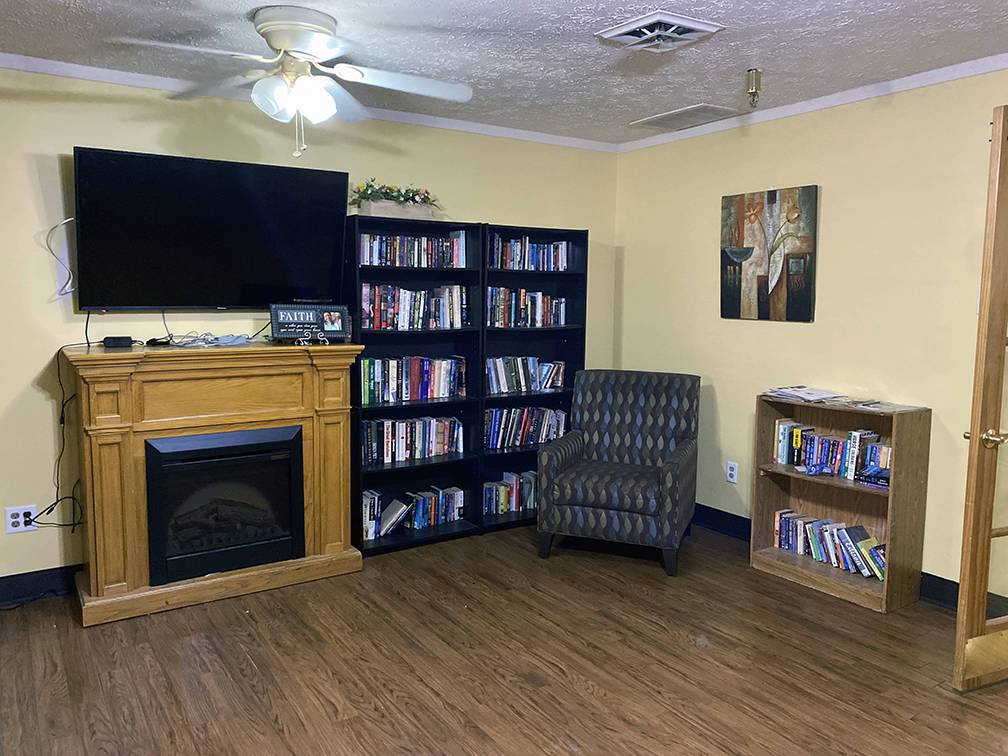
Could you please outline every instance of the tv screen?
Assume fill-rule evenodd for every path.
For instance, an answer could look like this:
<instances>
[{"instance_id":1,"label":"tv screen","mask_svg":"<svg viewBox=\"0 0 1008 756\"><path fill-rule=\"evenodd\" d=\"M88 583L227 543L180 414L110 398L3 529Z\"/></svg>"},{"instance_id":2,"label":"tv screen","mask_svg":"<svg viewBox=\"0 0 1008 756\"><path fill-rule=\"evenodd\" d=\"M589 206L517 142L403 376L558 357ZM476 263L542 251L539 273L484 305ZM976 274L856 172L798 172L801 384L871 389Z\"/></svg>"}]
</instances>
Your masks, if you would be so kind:
<instances>
[{"instance_id":1,"label":"tv screen","mask_svg":"<svg viewBox=\"0 0 1008 756\"><path fill-rule=\"evenodd\" d=\"M78 147L74 148L78 308L82 310L107 309L267 309L271 303L288 303L298 300L333 300L338 303L348 185L348 173L340 172L155 155Z\"/></svg>"}]
</instances>

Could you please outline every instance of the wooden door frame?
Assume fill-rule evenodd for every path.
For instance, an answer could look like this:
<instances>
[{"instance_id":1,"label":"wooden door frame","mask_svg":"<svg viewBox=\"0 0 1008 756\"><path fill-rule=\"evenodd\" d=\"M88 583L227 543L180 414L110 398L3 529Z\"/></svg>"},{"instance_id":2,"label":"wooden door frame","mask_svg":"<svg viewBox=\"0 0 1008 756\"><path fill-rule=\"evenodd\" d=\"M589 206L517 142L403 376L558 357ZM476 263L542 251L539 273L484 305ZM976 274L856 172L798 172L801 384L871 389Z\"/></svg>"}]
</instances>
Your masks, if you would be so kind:
<instances>
[{"instance_id":1,"label":"wooden door frame","mask_svg":"<svg viewBox=\"0 0 1008 756\"><path fill-rule=\"evenodd\" d=\"M1008 150L1005 145L1008 134L1008 106L998 106L994 111L981 281L965 501L953 684L957 690L964 691L1008 677L1008 632L1002 623L987 624L986 612L991 552L992 524L999 445L986 443L982 436L989 431L1000 434L1008 320Z\"/></svg>"}]
</instances>

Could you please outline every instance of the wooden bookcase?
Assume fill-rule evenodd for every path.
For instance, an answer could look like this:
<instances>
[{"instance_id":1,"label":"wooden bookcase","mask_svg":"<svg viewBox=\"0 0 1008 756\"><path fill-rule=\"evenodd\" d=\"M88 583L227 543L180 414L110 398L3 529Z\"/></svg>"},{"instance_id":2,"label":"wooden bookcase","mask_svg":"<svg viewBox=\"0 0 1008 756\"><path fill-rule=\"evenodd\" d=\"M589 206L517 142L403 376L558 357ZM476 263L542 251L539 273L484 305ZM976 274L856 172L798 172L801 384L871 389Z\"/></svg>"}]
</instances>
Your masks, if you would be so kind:
<instances>
[{"instance_id":1,"label":"wooden bookcase","mask_svg":"<svg viewBox=\"0 0 1008 756\"><path fill-rule=\"evenodd\" d=\"M348 217L341 291L353 320L353 341L365 345L361 358L416 356L437 357L463 356L466 360L466 397L362 406L360 362L351 370L352 426L351 492L351 540L367 556L535 522L534 512L482 517L482 483L501 479L503 471L519 472L537 468L535 446L494 451L484 450L483 421L485 408L531 406L570 410L574 374L584 367L588 232L584 231L514 227L444 221L426 221L355 215ZM433 331L362 331L360 326L362 307L361 284L392 284L417 289L457 284L466 287L469 325L460 329ZM423 416L456 417L464 423L464 452L411 462L363 465L361 455L361 421L381 418L404 419ZM466 491L466 506L464 519L414 531L400 526L388 536L372 540L363 539L362 490L375 489L383 493L383 505L409 491L427 491L431 486L444 487L456 486ZM466 268L426 268L360 265L360 238L362 234L444 237L459 231L465 232L467 256ZM567 326L547 328L487 328L485 300L487 286L518 287L568 298ZM535 394L487 396L485 357L534 355L543 360L566 360L564 388ZM562 272L512 271L487 268L487 245L495 232L510 238L525 236L538 243L568 240L569 270Z\"/></svg>"},{"instance_id":2,"label":"wooden bookcase","mask_svg":"<svg viewBox=\"0 0 1008 756\"><path fill-rule=\"evenodd\" d=\"M911 408L888 411L830 403L804 403L759 395L756 404L755 441L752 517L751 562L753 567L884 613L902 607L919 599L930 441L931 409ZM878 433L880 442L893 446L890 488L886 490L831 476L809 476L790 465L774 463L776 420L788 417L828 435L845 435L849 430L868 429ZM887 543L885 581L854 574L816 561L813 557L774 547L774 513L782 509L792 509L802 515L862 526L881 543Z\"/></svg>"}]
</instances>

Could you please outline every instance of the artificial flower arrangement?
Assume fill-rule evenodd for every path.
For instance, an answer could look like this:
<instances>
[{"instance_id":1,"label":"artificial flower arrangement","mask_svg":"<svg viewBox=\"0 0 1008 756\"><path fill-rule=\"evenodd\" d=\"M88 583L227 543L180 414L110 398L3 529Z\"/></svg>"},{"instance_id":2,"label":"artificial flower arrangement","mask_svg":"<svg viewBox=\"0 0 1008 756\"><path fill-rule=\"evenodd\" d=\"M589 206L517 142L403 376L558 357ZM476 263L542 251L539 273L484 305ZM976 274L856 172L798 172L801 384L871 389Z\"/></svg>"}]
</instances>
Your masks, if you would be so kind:
<instances>
[{"instance_id":1,"label":"artificial flower arrangement","mask_svg":"<svg viewBox=\"0 0 1008 756\"><path fill-rule=\"evenodd\" d=\"M437 201L428 190L409 186L401 187L393 185L378 184L374 178L370 179L354 188L349 202L350 206L360 206L362 202L391 201L399 205L428 205L439 208Z\"/></svg>"}]
</instances>

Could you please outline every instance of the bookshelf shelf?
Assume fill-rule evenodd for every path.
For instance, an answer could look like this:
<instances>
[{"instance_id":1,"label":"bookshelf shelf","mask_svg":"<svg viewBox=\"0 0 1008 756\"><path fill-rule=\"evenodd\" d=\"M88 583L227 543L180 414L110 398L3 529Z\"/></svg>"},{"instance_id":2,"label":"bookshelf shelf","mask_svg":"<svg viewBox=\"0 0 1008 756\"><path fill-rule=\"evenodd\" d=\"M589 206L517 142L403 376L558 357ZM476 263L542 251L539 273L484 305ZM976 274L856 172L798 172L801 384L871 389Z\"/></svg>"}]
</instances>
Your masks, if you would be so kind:
<instances>
[{"instance_id":1,"label":"bookshelf shelf","mask_svg":"<svg viewBox=\"0 0 1008 756\"><path fill-rule=\"evenodd\" d=\"M497 458L509 456L536 452L540 445L538 444L532 444L532 445L504 447L499 449L487 449L483 452L486 457L495 457Z\"/></svg>"},{"instance_id":2,"label":"bookshelf shelf","mask_svg":"<svg viewBox=\"0 0 1008 756\"><path fill-rule=\"evenodd\" d=\"M486 272L488 276L506 275L523 276L560 277L584 277L586 273L574 270L556 271L546 271L515 269L487 268Z\"/></svg>"},{"instance_id":3,"label":"bookshelf shelf","mask_svg":"<svg viewBox=\"0 0 1008 756\"><path fill-rule=\"evenodd\" d=\"M406 402L389 402L365 404L360 407L362 414L368 415L378 413L385 413L400 410L420 410L425 412L440 407L449 407L457 405L474 405L480 401L477 397L458 396L460 397L449 397L413 400Z\"/></svg>"},{"instance_id":4,"label":"bookshelf shelf","mask_svg":"<svg viewBox=\"0 0 1008 756\"><path fill-rule=\"evenodd\" d=\"M351 370L350 394L352 407L351 540L366 556L497 530L535 524L535 511L483 515L483 483L499 481L505 472L519 473L536 468L537 445L491 450L484 449L483 422L486 408L545 407L570 413L574 374L584 367L588 239L587 231L356 216L348 217L342 295L353 317L353 340L366 346L361 358L383 359L410 356L437 358L463 357L466 362L466 396L406 402L361 404L361 365ZM468 326L439 330L360 330L363 283L399 286L413 290L458 285L466 288ZM416 418L425 415L458 418L464 427L464 451L422 460L364 465L360 462L361 424L363 420ZM372 488L382 493L384 504L409 492L421 493L435 488L457 487L466 492L466 505L462 519L415 530L400 525L387 537L370 540L363 539L362 491ZM360 265L361 239L363 235L465 238L466 268ZM536 328L488 328L486 324L486 289L488 285L527 289L566 298L568 325ZM489 395L484 360L503 356L535 356L542 362L565 362L564 387L543 392ZM527 238L533 245L567 241L568 269L564 271L535 271L488 268L487 250L496 233L509 239Z\"/></svg>"},{"instance_id":5,"label":"bookshelf shelf","mask_svg":"<svg viewBox=\"0 0 1008 756\"><path fill-rule=\"evenodd\" d=\"M409 529L399 526L391 533L378 539L362 540L362 553L366 555L374 555L443 541L475 534L479 531L479 525L466 520L455 521L416 530Z\"/></svg>"},{"instance_id":6,"label":"bookshelf shelf","mask_svg":"<svg viewBox=\"0 0 1008 756\"><path fill-rule=\"evenodd\" d=\"M362 278L368 280L374 276L389 277L404 274L411 276L415 274L421 274L442 275L448 278L453 278L460 273L479 274L480 267L422 267L400 266L368 265L360 265L359 268Z\"/></svg>"},{"instance_id":7,"label":"bookshelf shelf","mask_svg":"<svg viewBox=\"0 0 1008 756\"><path fill-rule=\"evenodd\" d=\"M476 460L479 455L471 452L455 452L422 459L385 463L361 464L361 474L366 475L372 475L385 474L408 470L415 470L419 468L461 463Z\"/></svg>"},{"instance_id":8,"label":"bookshelf shelf","mask_svg":"<svg viewBox=\"0 0 1008 756\"><path fill-rule=\"evenodd\" d=\"M568 397L572 395L572 388L565 387L559 388L528 392L515 392L490 394L485 397L485 402L494 404L499 403L523 402L536 401L547 398L560 397Z\"/></svg>"},{"instance_id":9,"label":"bookshelf shelf","mask_svg":"<svg viewBox=\"0 0 1008 756\"><path fill-rule=\"evenodd\" d=\"M513 333L518 332L522 333L535 332L566 331L583 330L584 326L575 324L568 324L566 325L532 327L486 327L486 332L491 334L504 333Z\"/></svg>"},{"instance_id":10,"label":"bookshelf shelf","mask_svg":"<svg viewBox=\"0 0 1008 756\"><path fill-rule=\"evenodd\" d=\"M814 589L822 590L836 596L877 611L882 611L884 583L874 578L865 578L859 574L856 575L819 562L810 556L797 554L787 550L769 547L753 553L752 560L753 566L764 571L769 572Z\"/></svg>"},{"instance_id":11,"label":"bookshelf shelf","mask_svg":"<svg viewBox=\"0 0 1008 756\"><path fill-rule=\"evenodd\" d=\"M783 475L817 485L829 486L857 493L861 493L889 498L889 489L876 487L835 476L811 476L798 470L794 466L776 463L760 464L758 469L764 473L775 475Z\"/></svg>"},{"instance_id":12,"label":"bookshelf shelf","mask_svg":"<svg viewBox=\"0 0 1008 756\"><path fill-rule=\"evenodd\" d=\"M478 335L480 331L479 327L471 326L464 326L466 327L447 329L426 329L404 330L391 329L373 330L363 330L359 331L358 339L366 339L374 337L379 338L383 338L395 336L401 339L405 335L422 337L437 336L449 337L455 334L464 334L470 336Z\"/></svg>"},{"instance_id":13,"label":"bookshelf shelf","mask_svg":"<svg viewBox=\"0 0 1008 756\"><path fill-rule=\"evenodd\" d=\"M522 510L517 512L512 512L500 514L488 514L483 516L483 528L484 532L490 532L534 524L536 521L537 516L535 511Z\"/></svg>"},{"instance_id":14,"label":"bookshelf shelf","mask_svg":"<svg viewBox=\"0 0 1008 756\"><path fill-rule=\"evenodd\" d=\"M839 403L801 403L760 395L756 400L755 459L753 483L751 563L754 568L881 612L890 612L919 599L930 438L931 409L910 407L884 408L852 406ZM892 447L891 483L888 490L832 476L810 476L790 465L773 462L776 445L775 422L788 417L823 434L845 436L850 430L865 429L878 433L879 441ZM774 514L788 508L804 516L861 526L886 547L885 581L863 577L818 561L812 557L774 547Z\"/></svg>"}]
</instances>

